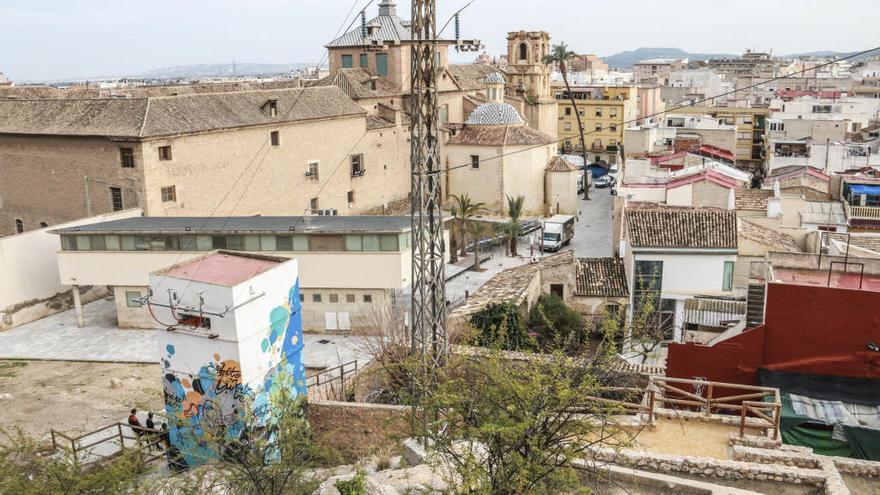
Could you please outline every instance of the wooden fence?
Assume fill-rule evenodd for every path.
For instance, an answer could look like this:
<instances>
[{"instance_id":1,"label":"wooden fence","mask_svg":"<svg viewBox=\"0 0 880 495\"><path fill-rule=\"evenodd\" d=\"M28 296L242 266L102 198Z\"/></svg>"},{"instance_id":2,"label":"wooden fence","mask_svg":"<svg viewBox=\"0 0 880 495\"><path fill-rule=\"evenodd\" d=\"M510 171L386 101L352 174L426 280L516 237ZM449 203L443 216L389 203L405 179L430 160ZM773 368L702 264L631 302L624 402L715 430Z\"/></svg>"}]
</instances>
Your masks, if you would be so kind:
<instances>
[{"instance_id":1,"label":"wooden fence","mask_svg":"<svg viewBox=\"0 0 880 495\"><path fill-rule=\"evenodd\" d=\"M86 464L97 463L109 460L117 456L125 449L134 454L139 456L142 463L146 464L165 457L165 448L162 430L146 428L117 422L75 437L70 436L50 428L50 433L53 451L64 451L70 454L74 462ZM126 447L126 440L133 443L133 447ZM158 449L159 453L153 453L153 449Z\"/></svg>"}]
</instances>

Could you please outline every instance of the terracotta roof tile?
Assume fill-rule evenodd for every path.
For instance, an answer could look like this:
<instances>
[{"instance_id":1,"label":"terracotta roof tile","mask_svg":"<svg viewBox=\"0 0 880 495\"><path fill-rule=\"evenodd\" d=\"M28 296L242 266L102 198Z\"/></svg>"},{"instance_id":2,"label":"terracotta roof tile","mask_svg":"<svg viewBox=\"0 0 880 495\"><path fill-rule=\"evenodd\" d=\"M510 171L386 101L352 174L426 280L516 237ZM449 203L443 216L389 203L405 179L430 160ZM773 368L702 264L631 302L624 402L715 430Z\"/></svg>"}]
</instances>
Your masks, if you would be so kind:
<instances>
[{"instance_id":1,"label":"terracotta roof tile","mask_svg":"<svg viewBox=\"0 0 880 495\"><path fill-rule=\"evenodd\" d=\"M628 288L626 275L622 258L609 258L577 258L576 263L576 295L583 296L624 297L628 296Z\"/></svg>"},{"instance_id":2,"label":"terracotta roof tile","mask_svg":"<svg viewBox=\"0 0 880 495\"><path fill-rule=\"evenodd\" d=\"M735 192L735 208L738 210L767 210L768 199L773 196L773 191L754 189L737 189Z\"/></svg>"},{"instance_id":3,"label":"terracotta roof tile","mask_svg":"<svg viewBox=\"0 0 880 495\"><path fill-rule=\"evenodd\" d=\"M550 144L554 142L553 138L539 131L525 125L514 125L512 126L466 126L449 140L448 144L470 144L490 146L521 145L535 145Z\"/></svg>"},{"instance_id":4,"label":"terracotta roof tile","mask_svg":"<svg viewBox=\"0 0 880 495\"><path fill-rule=\"evenodd\" d=\"M639 208L633 209L627 208L625 215L629 239L633 247L656 248L687 248L732 249L737 248L737 236L736 215L734 211L704 208L667 208L655 209Z\"/></svg>"},{"instance_id":5,"label":"terracotta roof tile","mask_svg":"<svg viewBox=\"0 0 880 495\"><path fill-rule=\"evenodd\" d=\"M780 252L798 253L802 252L798 245L792 236L743 219L738 219L738 234L740 238L748 239L768 247L773 251Z\"/></svg>"}]
</instances>

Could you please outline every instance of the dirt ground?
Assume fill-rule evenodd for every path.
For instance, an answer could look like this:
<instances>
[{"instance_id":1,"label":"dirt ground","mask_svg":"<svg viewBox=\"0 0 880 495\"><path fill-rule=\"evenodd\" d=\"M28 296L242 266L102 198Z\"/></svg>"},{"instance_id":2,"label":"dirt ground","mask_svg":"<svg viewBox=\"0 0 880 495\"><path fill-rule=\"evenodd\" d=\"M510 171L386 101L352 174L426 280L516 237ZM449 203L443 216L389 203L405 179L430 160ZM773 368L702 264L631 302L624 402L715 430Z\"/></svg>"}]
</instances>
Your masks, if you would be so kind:
<instances>
[{"instance_id":1,"label":"dirt ground","mask_svg":"<svg viewBox=\"0 0 880 495\"><path fill-rule=\"evenodd\" d=\"M646 451L669 454L708 457L713 457L719 459L730 459L730 453L728 442L730 433L739 433L739 427L728 426L700 421L689 421L681 419L658 418L656 427L642 429L635 440L635 448ZM752 435L758 434L757 430L747 429L746 433Z\"/></svg>"},{"instance_id":2,"label":"dirt ground","mask_svg":"<svg viewBox=\"0 0 880 495\"><path fill-rule=\"evenodd\" d=\"M130 409L135 406L145 416L147 411L159 411L163 409L160 367L156 365L62 362L48 361L0 361L0 429L8 429L17 426L36 438L47 437L50 428L68 434L79 434L125 419ZM111 385L111 378L117 386Z\"/></svg>"}]
</instances>

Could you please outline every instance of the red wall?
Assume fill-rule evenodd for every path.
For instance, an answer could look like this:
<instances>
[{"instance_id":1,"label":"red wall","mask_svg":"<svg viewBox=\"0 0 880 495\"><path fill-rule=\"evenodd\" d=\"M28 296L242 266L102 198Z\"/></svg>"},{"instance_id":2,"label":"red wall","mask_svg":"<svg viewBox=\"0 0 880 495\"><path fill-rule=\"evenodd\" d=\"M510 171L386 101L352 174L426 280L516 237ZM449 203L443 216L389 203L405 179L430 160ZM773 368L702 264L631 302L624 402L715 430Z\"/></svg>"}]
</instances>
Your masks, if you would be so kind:
<instances>
[{"instance_id":1,"label":"red wall","mask_svg":"<svg viewBox=\"0 0 880 495\"><path fill-rule=\"evenodd\" d=\"M840 376L880 378L880 353L868 352L866 346L868 342L880 343L880 292L785 284L769 284L765 325L751 330L713 346L690 344L670 344L667 360L667 376L683 378L704 377L710 380L732 383L757 384L757 368L761 367L782 371Z\"/></svg>"}]
</instances>

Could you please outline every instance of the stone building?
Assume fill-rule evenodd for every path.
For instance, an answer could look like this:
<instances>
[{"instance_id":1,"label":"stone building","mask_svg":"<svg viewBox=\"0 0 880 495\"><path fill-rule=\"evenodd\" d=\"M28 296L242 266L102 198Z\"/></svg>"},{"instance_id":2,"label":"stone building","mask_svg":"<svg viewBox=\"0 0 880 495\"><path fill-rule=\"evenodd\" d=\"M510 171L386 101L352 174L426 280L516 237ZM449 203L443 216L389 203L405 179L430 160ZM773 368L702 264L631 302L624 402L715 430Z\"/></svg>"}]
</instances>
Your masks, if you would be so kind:
<instances>
[{"instance_id":1,"label":"stone building","mask_svg":"<svg viewBox=\"0 0 880 495\"><path fill-rule=\"evenodd\" d=\"M505 70L508 82L507 95L511 103L518 106L530 126L556 139L558 109L554 99L550 81L551 67L543 61L550 52L550 38L548 33L543 31L535 32L518 31L508 33L508 64Z\"/></svg>"},{"instance_id":2,"label":"stone building","mask_svg":"<svg viewBox=\"0 0 880 495\"><path fill-rule=\"evenodd\" d=\"M372 116L337 87L327 87L121 99L23 100L0 100L0 200L0 236L126 208L142 207L146 216L269 215L313 213L356 214L382 208L392 202L409 197L409 130L399 110L389 107Z\"/></svg>"},{"instance_id":3,"label":"stone building","mask_svg":"<svg viewBox=\"0 0 880 495\"><path fill-rule=\"evenodd\" d=\"M504 101L505 79L499 72L486 77L489 97L488 102L480 105L472 112L460 130L456 130L445 146L445 166L447 170L445 190L448 195L468 194L474 201L485 203L492 215L506 216L507 197L525 196L523 215L539 216L554 212L558 202L562 213L574 213L577 205L577 170L556 155L553 138L530 127L516 109Z\"/></svg>"}]
</instances>

